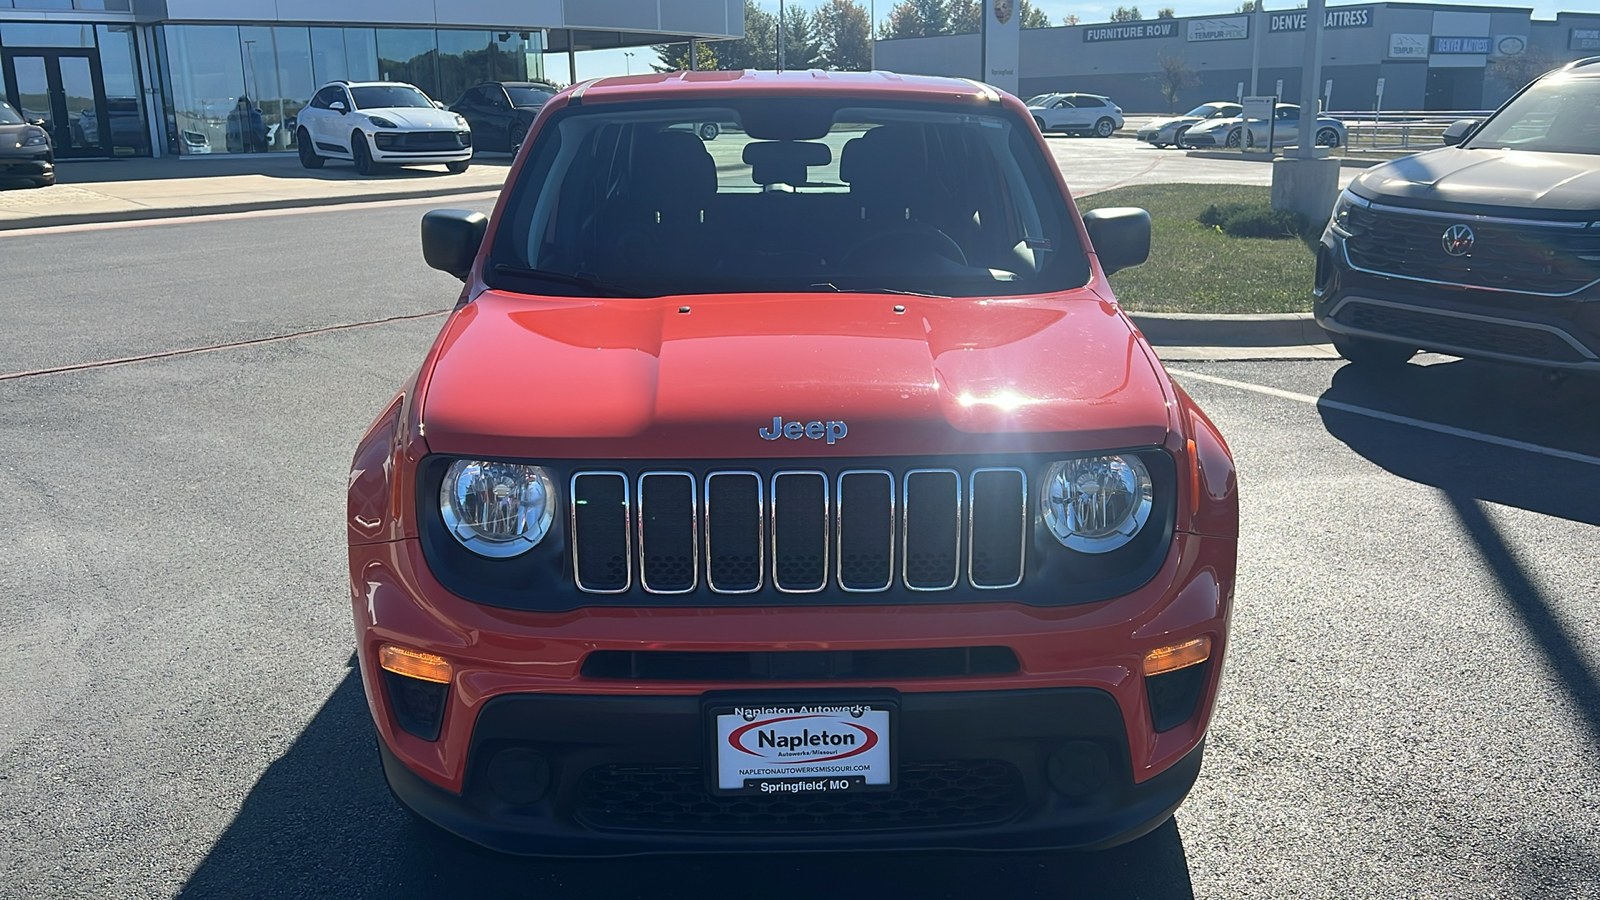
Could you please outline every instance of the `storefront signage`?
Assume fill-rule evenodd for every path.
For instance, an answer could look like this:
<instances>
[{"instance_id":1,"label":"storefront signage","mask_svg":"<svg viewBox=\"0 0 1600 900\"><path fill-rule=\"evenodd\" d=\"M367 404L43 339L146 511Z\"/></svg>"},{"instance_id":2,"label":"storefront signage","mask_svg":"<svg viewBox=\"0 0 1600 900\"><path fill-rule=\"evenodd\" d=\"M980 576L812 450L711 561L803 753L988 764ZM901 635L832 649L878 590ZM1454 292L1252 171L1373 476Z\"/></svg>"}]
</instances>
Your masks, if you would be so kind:
<instances>
[{"instance_id":1,"label":"storefront signage","mask_svg":"<svg viewBox=\"0 0 1600 900\"><path fill-rule=\"evenodd\" d=\"M1415 33L1395 33L1390 35L1389 58L1396 59L1425 59L1430 55L1429 50L1430 35Z\"/></svg>"},{"instance_id":2,"label":"storefront signage","mask_svg":"<svg viewBox=\"0 0 1600 900\"><path fill-rule=\"evenodd\" d=\"M1371 27L1373 23L1371 7L1329 9L1325 13L1324 28L1335 29L1361 27ZM1307 22L1307 12L1296 12L1271 14L1268 18L1268 33L1305 31Z\"/></svg>"},{"instance_id":3,"label":"storefront signage","mask_svg":"<svg viewBox=\"0 0 1600 900\"><path fill-rule=\"evenodd\" d=\"M1526 49L1527 43L1525 38L1515 35L1504 35L1495 38L1495 49L1497 54L1503 56L1513 56L1521 54Z\"/></svg>"},{"instance_id":4,"label":"storefront signage","mask_svg":"<svg viewBox=\"0 0 1600 900\"><path fill-rule=\"evenodd\" d=\"M1238 16L1235 17L1188 20L1187 42L1203 42L1247 39L1249 35L1249 16Z\"/></svg>"},{"instance_id":5,"label":"storefront signage","mask_svg":"<svg viewBox=\"0 0 1600 900\"><path fill-rule=\"evenodd\" d=\"M1465 37L1435 36L1432 40L1432 53L1438 55L1485 55L1489 53L1492 45L1492 40L1488 37Z\"/></svg>"},{"instance_id":6,"label":"storefront signage","mask_svg":"<svg viewBox=\"0 0 1600 900\"><path fill-rule=\"evenodd\" d=\"M1142 22L1105 26L1088 27L1083 30L1083 42L1097 42L1176 37L1177 33L1177 20L1159 20L1150 22Z\"/></svg>"},{"instance_id":7,"label":"storefront signage","mask_svg":"<svg viewBox=\"0 0 1600 900\"><path fill-rule=\"evenodd\" d=\"M1576 50L1600 50L1600 29L1575 29L1570 29L1569 42L1569 49Z\"/></svg>"}]
</instances>

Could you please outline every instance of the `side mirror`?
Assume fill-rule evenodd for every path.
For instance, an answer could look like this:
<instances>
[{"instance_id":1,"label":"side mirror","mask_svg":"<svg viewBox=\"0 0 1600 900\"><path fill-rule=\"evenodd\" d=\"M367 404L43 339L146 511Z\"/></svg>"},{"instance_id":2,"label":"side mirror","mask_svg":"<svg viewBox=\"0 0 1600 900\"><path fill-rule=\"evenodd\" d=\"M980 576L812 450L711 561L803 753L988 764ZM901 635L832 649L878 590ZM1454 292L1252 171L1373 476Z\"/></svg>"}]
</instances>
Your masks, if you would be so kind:
<instances>
[{"instance_id":1,"label":"side mirror","mask_svg":"<svg viewBox=\"0 0 1600 900\"><path fill-rule=\"evenodd\" d=\"M1447 146L1459 145L1469 138L1481 123L1475 119L1461 119L1454 122L1444 130L1442 137L1443 144Z\"/></svg>"},{"instance_id":2,"label":"side mirror","mask_svg":"<svg viewBox=\"0 0 1600 900\"><path fill-rule=\"evenodd\" d=\"M46 122L42 119L32 119L27 122L33 126L42 128L46 127Z\"/></svg>"},{"instance_id":3,"label":"side mirror","mask_svg":"<svg viewBox=\"0 0 1600 900\"><path fill-rule=\"evenodd\" d=\"M464 281L470 272L486 231L489 218L480 212L456 209L439 209L425 213L421 222L421 235L424 259L430 267L446 272Z\"/></svg>"},{"instance_id":4,"label":"side mirror","mask_svg":"<svg viewBox=\"0 0 1600 900\"><path fill-rule=\"evenodd\" d=\"M1106 275L1142 264L1148 259L1151 240L1151 220L1147 211L1140 208L1106 208L1085 213L1083 219L1094 250Z\"/></svg>"},{"instance_id":5,"label":"side mirror","mask_svg":"<svg viewBox=\"0 0 1600 900\"><path fill-rule=\"evenodd\" d=\"M446 105L441 101L436 100L432 101L435 108L442 110L446 109Z\"/></svg>"},{"instance_id":6,"label":"side mirror","mask_svg":"<svg viewBox=\"0 0 1600 900\"><path fill-rule=\"evenodd\" d=\"M341 101L334 101L329 104L329 108L343 114L347 112L346 105Z\"/></svg>"}]
</instances>

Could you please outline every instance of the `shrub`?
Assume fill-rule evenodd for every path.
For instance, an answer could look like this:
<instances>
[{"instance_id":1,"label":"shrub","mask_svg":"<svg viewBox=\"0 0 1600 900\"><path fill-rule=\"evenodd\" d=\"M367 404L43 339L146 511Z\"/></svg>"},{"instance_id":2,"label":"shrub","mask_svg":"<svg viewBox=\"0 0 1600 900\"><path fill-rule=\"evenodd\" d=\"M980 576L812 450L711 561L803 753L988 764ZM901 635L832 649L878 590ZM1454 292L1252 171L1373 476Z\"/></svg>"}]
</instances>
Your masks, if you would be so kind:
<instances>
[{"instance_id":1,"label":"shrub","mask_svg":"<svg viewBox=\"0 0 1600 900\"><path fill-rule=\"evenodd\" d=\"M1213 227L1232 237L1278 239L1309 239L1311 224L1305 216L1293 212L1273 209L1267 203L1230 203L1221 205L1211 204L1196 218L1201 224Z\"/></svg>"}]
</instances>

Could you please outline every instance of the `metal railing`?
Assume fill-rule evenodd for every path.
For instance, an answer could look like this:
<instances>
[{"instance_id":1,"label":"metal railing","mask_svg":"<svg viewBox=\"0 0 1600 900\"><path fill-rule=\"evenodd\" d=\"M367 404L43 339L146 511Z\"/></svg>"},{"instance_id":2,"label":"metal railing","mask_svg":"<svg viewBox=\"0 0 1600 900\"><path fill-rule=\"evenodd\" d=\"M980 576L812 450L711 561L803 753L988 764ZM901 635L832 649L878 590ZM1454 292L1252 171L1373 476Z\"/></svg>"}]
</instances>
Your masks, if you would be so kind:
<instances>
[{"instance_id":1,"label":"metal railing","mask_svg":"<svg viewBox=\"0 0 1600 900\"><path fill-rule=\"evenodd\" d=\"M1346 149L1350 152L1400 150L1420 150L1443 146L1442 136L1445 129L1458 120L1466 118L1482 120L1489 116L1494 110L1426 111L1366 111L1324 113L1345 123L1348 137Z\"/></svg>"}]
</instances>

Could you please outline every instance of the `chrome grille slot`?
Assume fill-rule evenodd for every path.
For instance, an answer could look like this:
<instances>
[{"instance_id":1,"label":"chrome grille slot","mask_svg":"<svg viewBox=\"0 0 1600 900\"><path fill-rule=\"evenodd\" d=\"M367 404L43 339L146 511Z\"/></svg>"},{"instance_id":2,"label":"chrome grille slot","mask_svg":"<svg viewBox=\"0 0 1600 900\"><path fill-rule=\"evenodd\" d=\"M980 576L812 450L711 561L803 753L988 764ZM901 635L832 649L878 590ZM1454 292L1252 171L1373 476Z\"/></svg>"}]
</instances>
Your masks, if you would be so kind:
<instances>
[{"instance_id":1,"label":"chrome grille slot","mask_svg":"<svg viewBox=\"0 0 1600 900\"><path fill-rule=\"evenodd\" d=\"M895 499L893 474L885 470L850 470L839 474L837 494L837 581L842 590L853 592L875 592L887 590L893 584Z\"/></svg>"},{"instance_id":2,"label":"chrome grille slot","mask_svg":"<svg viewBox=\"0 0 1600 900\"><path fill-rule=\"evenodd\" d=\"M697 509L695 476L686 472L652 472L641 475L638 480L638 518L641 583L646 591L663 594L686 593L694 589L698 582L697 545Z\"/></svg>"},{"instance_id":3,"label":"chrome grille slot","mask_svg":"<svg viewBox=\"0 0 1600 900\"><path fill-rule=\"evenodd\" d=\"M630 505L628 478L623 472L589 472L574 475L571 480L572 548L576 583L580 590L595 593L623 593L631 586L631 543L629 531Z\"/></svg>"},{"instance_id":4,"label":"chrome grille slot","mask_svg":"<svg viewBox=\"0 0 1600 900\"><path fill-rule=\"evenodd\" d=\"M1017 586L1022 581L1026 546L1027 508L1026 473L1016 468L983 468L972 471L970 483L970 512L968 538L968 580L973 587L981 589L999 589Z\"/></svg>"},{"instance_id":5,"label":"chrome grille slot","mask_svg":"<svg viewBox=\"0 0 1600 900\"><path fill-rule=\"evenodd\" d=\"M729 594L752 593L759 590L763 583L764 545L763 489L760 474L753 472L716 472L707 476L705 485L707 580L712 591Z\"/></svg>"},{"instance_id":6,"label":"chrome grille slot","mask_svg":"<svg viewBox=\"0 0 1600 900\"><path fill-rule=\"evenodd\" d=\"M907 472L904 481L904 528L903 577L906 587L918 591L949 590L959 581L961 507L961 476L954 469L920 469Z\"/></svg>"},{"instance_id":7,"label":"chrome grille slot","mask_svg":"<svg viewBox=\"0 0 1600 900\"><path fill-rule=\"evenodd\" d=\"M787 471L774 474L772 481L773 583L780 591L788 593L805 593L821 591L826 586L828 554L828 479L824 473L815 471Z\"/></svg>"}]
</instances>

